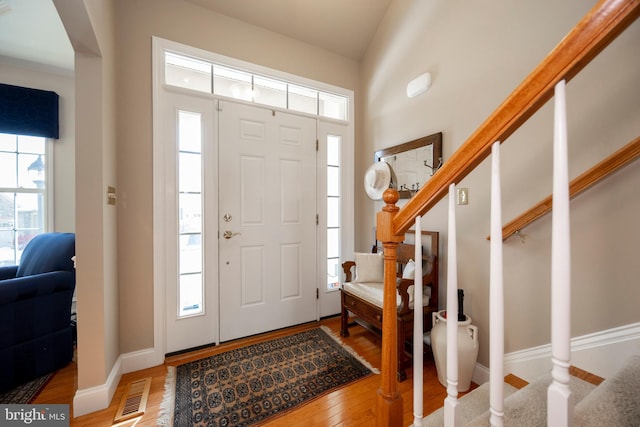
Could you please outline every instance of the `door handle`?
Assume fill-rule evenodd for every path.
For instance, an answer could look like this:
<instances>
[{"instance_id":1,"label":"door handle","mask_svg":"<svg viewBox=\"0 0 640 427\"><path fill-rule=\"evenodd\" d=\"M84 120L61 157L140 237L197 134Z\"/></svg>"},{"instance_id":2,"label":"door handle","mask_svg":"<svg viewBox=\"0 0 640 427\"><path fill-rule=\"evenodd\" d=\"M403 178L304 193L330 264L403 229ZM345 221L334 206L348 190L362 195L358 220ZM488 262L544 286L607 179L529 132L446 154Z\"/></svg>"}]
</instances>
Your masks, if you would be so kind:
<instances>
[{"instance_id":1,"label":"door handle","mask_svg":"<svg viewBox=\"0 0 640 427\"><path fill-rule=\"evenodd\" d=\"M236 235L240 235L241 233L238 232L236 233L231 232L233 231L227 230L225 232L224 230L223 237L226 239L230 239L234 236Z\"/></svg>"}]
</instances>

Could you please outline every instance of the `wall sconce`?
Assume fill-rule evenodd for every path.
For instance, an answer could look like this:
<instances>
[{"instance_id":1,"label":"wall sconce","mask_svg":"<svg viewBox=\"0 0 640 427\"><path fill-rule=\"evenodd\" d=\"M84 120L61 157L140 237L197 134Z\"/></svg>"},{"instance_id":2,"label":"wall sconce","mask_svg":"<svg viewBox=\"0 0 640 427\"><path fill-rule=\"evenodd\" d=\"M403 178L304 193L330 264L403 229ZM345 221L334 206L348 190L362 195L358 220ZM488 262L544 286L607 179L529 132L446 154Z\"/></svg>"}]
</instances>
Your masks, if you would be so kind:
<instances>
[{"instance_id":1,"label":"wall sconce","mask_svg":"<svg viewBox=\"0 0 640 427\"><path fill-rule=\"evenodd\" d=\"M409 98L413 98L425 92L430 88L432 79L430 73L427 72L422 74L410 81L407 85L406 93Z\"/></svg>"}]
</instances>

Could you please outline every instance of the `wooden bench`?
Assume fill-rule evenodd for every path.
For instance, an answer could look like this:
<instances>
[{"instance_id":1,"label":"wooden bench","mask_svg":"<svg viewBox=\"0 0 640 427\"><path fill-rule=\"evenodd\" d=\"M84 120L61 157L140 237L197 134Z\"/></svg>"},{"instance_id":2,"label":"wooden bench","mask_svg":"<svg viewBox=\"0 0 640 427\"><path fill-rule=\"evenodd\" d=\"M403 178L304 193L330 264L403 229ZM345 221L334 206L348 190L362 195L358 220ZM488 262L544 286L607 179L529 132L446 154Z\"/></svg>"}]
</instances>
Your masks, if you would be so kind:
<instances>
[{"instance_id":1,"label":"wooden bench","mask_svg":"<svg viewBox=\"0 0 640 427\"><path fill-rule=\"evenodd\" d=\"M381 336L383 314L382 310L383 278L378 281L363 281L358 279L358 269L356 261L346 261L342 265L346 278L341 288L341 334L344 338L349 336L349 327L358 324ZM398 246L397 255L397 318L398 358L397 375L399 382L406 379L405 369L411 366L412 356L411 352L413 333L414 312L413 289L414 280L402 276L409 276L407 269L415 255L415 245L402 243ZM422 311L424 332L430 331L432 324L432 312L438 311L438 232L423 231L421 234L431 236L431 253L425 253L423 248L422 264L423 272L423 306ZM356 254L356 260L360 259L369 264L378 262L373 257L378 256L382 259L382 255ZM356 267L355 278L352 273L352 267ZM365 275L372 276L368 271Z\"/></svg>"}]
</instances>

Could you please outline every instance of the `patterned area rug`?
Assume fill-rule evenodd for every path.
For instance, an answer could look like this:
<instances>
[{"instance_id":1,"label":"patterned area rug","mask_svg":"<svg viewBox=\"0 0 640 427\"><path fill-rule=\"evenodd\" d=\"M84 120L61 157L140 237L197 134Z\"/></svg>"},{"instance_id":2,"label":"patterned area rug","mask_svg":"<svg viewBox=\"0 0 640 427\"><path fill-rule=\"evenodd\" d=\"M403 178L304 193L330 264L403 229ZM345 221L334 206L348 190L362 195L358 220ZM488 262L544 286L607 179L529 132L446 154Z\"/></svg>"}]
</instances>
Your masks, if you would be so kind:
<instances>
[{"instance_id":1,"label":"patterned area rug","mask_svg":"<svg viewBox=\"0 0 640 427\"><path fill-rule=\"evenodd\" d=\"M55 374L51 373L21 385L13 389L3 393L0 393L0 404L27 404L34 400L40 392Z\"/></svg>"},{"instance_id":2,"label":"patterned area rug","mask_svg":"<svg viewBox=\"0 0 640 427\"><path fill-rule=\"evenodd\" d=\"M353 350L347 347L325 326L311 330L225 352L169 369L165 386L165 399L158 425L179 427L204 425L213 427L236 426L249 426L273 416L282 414L303 403L307 402L341 386L378 372L356 355Z\"/></svg>"}]
</instances>

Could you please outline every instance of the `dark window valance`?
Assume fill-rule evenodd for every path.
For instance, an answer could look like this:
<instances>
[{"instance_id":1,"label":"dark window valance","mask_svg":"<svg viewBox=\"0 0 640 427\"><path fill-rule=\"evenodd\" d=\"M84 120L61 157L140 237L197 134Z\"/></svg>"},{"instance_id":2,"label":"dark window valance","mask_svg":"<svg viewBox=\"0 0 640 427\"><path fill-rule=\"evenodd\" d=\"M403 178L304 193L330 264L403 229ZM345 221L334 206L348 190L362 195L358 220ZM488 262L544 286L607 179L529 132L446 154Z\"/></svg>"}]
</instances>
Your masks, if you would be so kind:
<instances>
[{"instance_id":1,"label":"dark window valance","mask_svg":"<svg viewBox=\"0 0 640 427\"><path fill-rule=\"evenodd\" d=\"M0 83L0 133L4 133L35 136L57 139L59 138L59 117L58 104L59 96L54 92L9 85Z\"/></svg>"}]
</instances>

